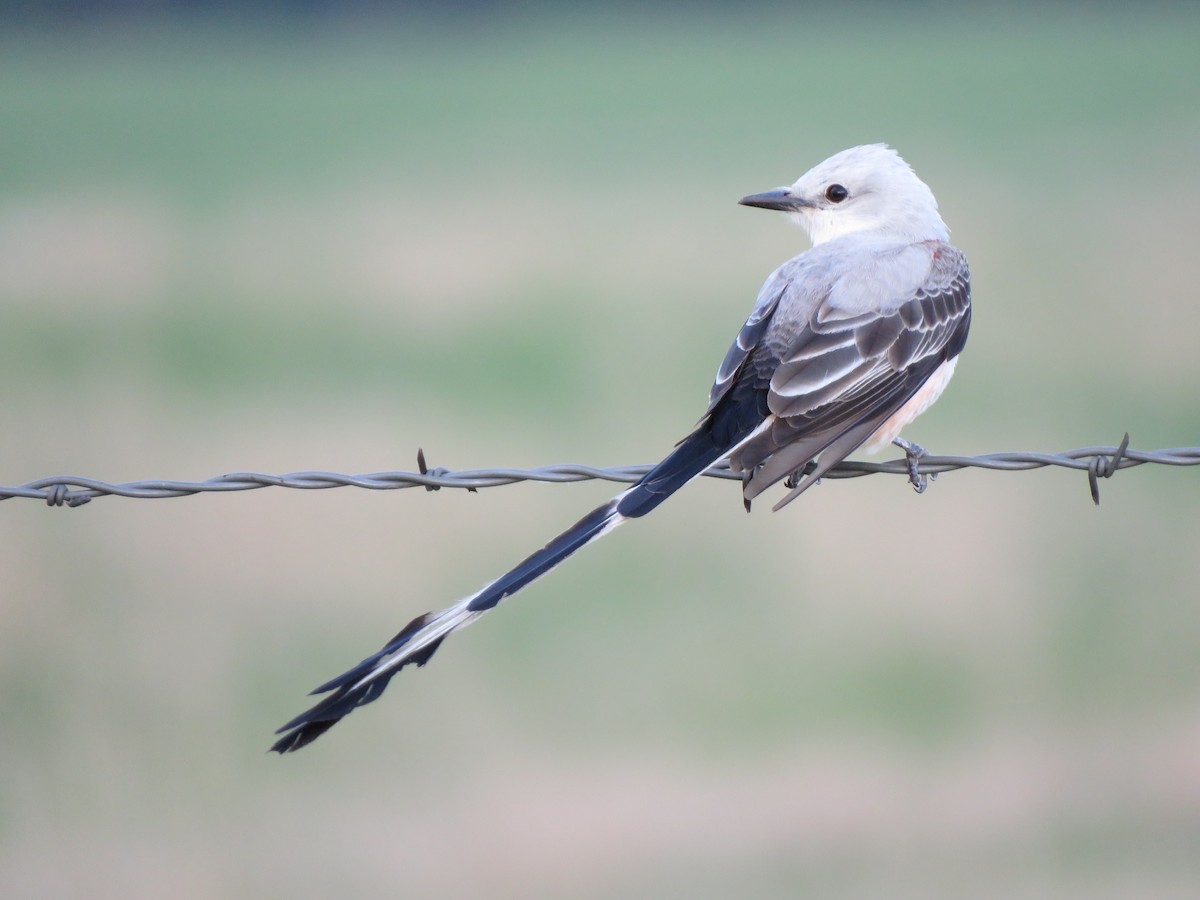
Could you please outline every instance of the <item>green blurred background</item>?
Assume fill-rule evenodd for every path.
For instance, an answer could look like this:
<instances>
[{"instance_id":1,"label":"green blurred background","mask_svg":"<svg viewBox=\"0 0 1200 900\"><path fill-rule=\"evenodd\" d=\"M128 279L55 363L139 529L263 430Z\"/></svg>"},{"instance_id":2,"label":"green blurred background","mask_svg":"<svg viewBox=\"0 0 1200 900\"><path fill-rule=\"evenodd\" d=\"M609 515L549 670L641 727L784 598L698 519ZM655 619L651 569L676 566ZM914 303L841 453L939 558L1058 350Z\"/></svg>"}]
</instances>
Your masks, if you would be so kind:
<instances>
[{"instance_id":1,"label":"green blurred background","mask_svg":"<svg viewBox=\"0 0 1200 900\"><path fill-rule=\"evenodd\" d=\"M309 5L188 16L153 4L114 16L10 3L0 13L0 484L69 472L109 480L200 479L231 471L414 469L416 447L449 468L654 461L695 422L715 368L769 270L806 246L801 233L776 216L735 206L738 196L788 182L831 153L863 141L892 143L931 186L974 272L975 328L951 390L907 435L940 453L1052 450L1120 441L1145 449L1200 444L1196 213L1200 199L1200 16L1194 6L1073 5L972 11L951 5L601 8L454 6L435 15ZM1107 481L1097 510L1079 472L954 473L919 498L897 477L829 482L780 514L744 514L735 485L706 480L538 583L308 750L284 759L266 753L272 729L306 706L305 691L371 652L412 616L474 590L613 492L610 485L528 485L478 492L263 491L152 502L105 498L71 511L17 499L0 504L0 895L7 897L1072 897L1195 897L1200 878L1200 486L1193 470L1143 467Z\"/></svg>"}]
</instances>

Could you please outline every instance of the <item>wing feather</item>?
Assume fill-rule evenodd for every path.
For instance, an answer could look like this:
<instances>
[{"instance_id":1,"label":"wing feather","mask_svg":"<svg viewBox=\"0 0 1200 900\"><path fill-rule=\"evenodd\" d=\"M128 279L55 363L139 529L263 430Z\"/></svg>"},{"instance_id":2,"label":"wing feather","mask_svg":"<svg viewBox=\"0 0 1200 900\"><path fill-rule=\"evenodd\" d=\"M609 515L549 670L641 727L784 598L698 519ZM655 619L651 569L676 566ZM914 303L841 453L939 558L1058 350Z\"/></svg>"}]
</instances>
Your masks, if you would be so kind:
<instances>
[{"instance_id":1,"label":"wing feather","mask_svg":"<svg viewBox=\"0 0 1200 900\"><path fill-rule=\"evenodd\" d=\"M727 394L752 352L759 346L763 336L788 285L788 281L776 272L765 284L754 309L735 338L720 366L711 389L708 412L712 411L719 401Z\"/></svg>"},{"instance_id":2,"label":"wing feather","mask_svg":"<svg viewBox=\"0 0 1200 900\"><path fill-rule=\"evenodd\" d=\"M766 353L774 364L766 400L777 421L753 435L730 455L734 469L754 473L746 486L747 500L821 455L820 472L849 455L911 398L940 365L960 353L970 325L969 271L962 253L940 241L931 250L928 277L905 299L870 310L837 311L827 299L817 304L801 330L776 356L769 348L769 332L762 330L759 347L745 351L742 368L752 365L756 353Z\"/></svg>"}]
</instances>

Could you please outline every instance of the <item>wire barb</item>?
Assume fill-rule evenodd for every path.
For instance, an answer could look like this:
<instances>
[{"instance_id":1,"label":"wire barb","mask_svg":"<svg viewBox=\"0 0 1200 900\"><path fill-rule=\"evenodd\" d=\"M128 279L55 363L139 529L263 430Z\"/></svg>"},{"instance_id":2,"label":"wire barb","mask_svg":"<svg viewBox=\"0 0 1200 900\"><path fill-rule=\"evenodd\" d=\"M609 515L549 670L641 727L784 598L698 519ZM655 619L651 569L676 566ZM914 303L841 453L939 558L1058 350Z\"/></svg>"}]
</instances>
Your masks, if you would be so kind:
<instances>
[{"instance_id":1,"label":"wire barb","mask_svg":"<svg viewBox=\"0 0 1200 900\"><path fill-rule=\"evenodd\" d=\"M434 479L444 478L452 475L451 471L443 467L428 468L425 459L423 448L418 448L417 455L417 461L419 473L424 476L428 476ZM426 492L432 492L440 490L442 485L434 483L429 483L425 485ZM466 490L471 493L477 493L477 488L468 486Z\"/></svg>"},{"instance_id":2,"label":"wire barb","mask_svg":"<svg viewBox=\"0 0 1200 900\"><path fill-rule=\"evenodd\" d=\"M156 480L115 484L79 476L51 476L13 487L0 487L0 501L17 497L40 500L51 506L78 507L99 496L111 495L144 499L188 496L206 492L231 492L273 487L313 490L349 487L377 490L390 490L419 487L431 490L447 487L471 491L528 481L559 483L595 480L632 484L652 468L648 465L601 468L571 464L554 465L525 470L497 468L455 471L427 465L423 451L418 451L417 472L384 472L353 475L311 470L280 475L253 473L233 473L198 482ZM1178 466L1200 466L1200 447L1171 448L1154 451L1130 450L1128 433L1118 447L1090 447L1053 454L1034 452L1002 452L971 457L925 454L916 463L917 474L930 476L966 468L1019 471L1053 466L1086 471L1094 503L1099 503L1098 479L1111 477L1117 470L1147 464ZM871 474L911 475L909 460L901 458L882 462L845 461L825 472L823 479L853 478ZM707 477L736 480L744 478L722 462L701 473Z\"/></svg>"},{"instance_id":3,"label":"wire barb","mask_svg":"<svg viewBox=\"0 0 1200 900\"><path fill-rule=\"evenodd\" d=\"M1098 506L1100 501L1098 477L1109 478L1121 467L1121 463L1127 451L1131 436L1126 432L1121 443L1110 457L1098 454L1091 461L1088 468L1089 486L1094 505Z\"/></svg>"},{"instance_id":4,"label":"wire barb","mask_svg":"<svg viewBox=\"0 0 1200 900\"><path fill-rule=\"evenodd\" d=\"M418 448L417 455L417 464L420 475L429 475L430 471L427 466L423 450L423 448ZM424 489L428 492L433 492L441 489L439 485L433 484L427 484ZM445 474L445 470L439 469L434 472L435 477L440 476Z\"/></svg>"}]
</instances>

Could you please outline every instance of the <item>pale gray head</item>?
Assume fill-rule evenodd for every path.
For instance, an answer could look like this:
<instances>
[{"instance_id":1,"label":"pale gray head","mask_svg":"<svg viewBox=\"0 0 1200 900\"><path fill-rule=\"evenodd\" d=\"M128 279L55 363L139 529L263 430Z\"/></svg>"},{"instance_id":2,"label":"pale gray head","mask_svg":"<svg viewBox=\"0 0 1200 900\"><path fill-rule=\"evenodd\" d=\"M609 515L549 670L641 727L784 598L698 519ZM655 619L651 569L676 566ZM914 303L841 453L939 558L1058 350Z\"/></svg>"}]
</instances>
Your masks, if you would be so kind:
<instances>
[{"instance_id":1,"label":"pale gray head","mask_svg":"<svg viewBox=\"0 0 1200 900\"><path fill-rule=\"evenodd\" d=\"M836 154L805 173L792 186L743 197L741 204L786 212L807 231L814 245L852 233L868 233L905 240L948 240L948 230L938 213L936 198L897 152L883 144L870 144L851 148Z\"/></svg>"}]
</instances>

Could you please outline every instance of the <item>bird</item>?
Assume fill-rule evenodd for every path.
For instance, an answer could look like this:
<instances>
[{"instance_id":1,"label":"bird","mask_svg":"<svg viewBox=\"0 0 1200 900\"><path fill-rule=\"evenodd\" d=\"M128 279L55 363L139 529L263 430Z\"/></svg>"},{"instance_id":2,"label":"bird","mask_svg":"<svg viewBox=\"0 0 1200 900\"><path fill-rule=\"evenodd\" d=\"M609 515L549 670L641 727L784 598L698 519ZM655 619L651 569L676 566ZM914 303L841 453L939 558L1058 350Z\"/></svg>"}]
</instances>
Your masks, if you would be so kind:
<instances>
[{"instance_id":1,"label":"bird","mask_svg":"<svg viewBox=\"0 0 1200 900\"><path fill-rule=\"evenodd\" d=\"M884 144L866 144L835 153L788 186L742 197L741 205L781 212L805 229L812 247L780 265L766 280L750 313L719 366L704 414L692 431L638 481L591 512L500 577L443 610L417 616L377 652L310 692L325 697L278 729L273 751L286 754L308 745L352 711L379 698L393 676L407 666L424 666L451 633L468 625L581 549L629 520L643 517L713 464L725 458L731 470L741 475L744 505L781 480L789 491L772 508L782 509L857 448L877 449L893 442L905 449L915 487L919 447L899 437L899 431L936 400L950 380L967 338L971 319L970 278L965 255L952 245L933 193L896 151Z\"/></svg>"}]
</instances>

